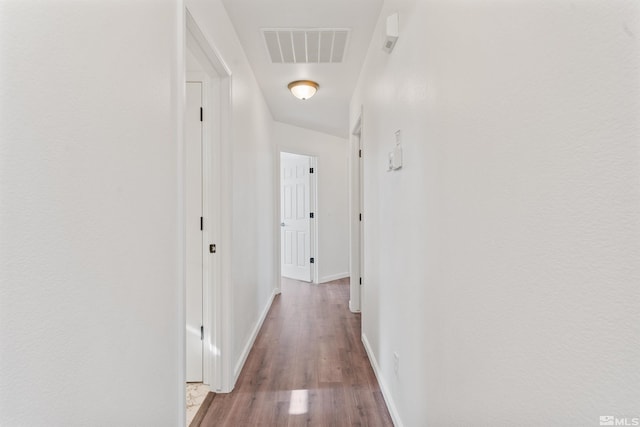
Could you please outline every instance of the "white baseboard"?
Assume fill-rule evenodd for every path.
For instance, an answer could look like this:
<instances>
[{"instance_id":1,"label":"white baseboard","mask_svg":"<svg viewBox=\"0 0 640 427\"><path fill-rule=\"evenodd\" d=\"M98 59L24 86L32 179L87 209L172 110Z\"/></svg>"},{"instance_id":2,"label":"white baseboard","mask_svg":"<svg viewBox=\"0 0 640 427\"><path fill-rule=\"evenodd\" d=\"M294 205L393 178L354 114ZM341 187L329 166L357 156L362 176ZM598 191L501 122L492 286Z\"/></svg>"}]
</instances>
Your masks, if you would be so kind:
<instances>
[{"instance_id":1,"label":"white baseboard","mask_svg":"<svg viewBox=\"0 0 640 427\"><path fill-rule=\"evenodd\" d=\"M392 398L388 388L381 374L379 365L372 351L366 335L362 332L361 338L366 352L368 356L382 393L391 417L395 427L403 427L403 424L398 413L396 406Z\"/></svg>"},{"instance_id":2,"label":"white baseboard","mask_svg":"<svg viewBox=\"0 0 640 427\"><path fill-rule=\"evenodd\" d=\"M238 361L235 366L234 370L234 374L233 381L231 389L234 388L243 367L256 339L275 297L279 293L279 289L274 289L269 300L259 318L247 342L244 347L243 351Z\"/></svg>"},{"instance_id":3,"label":"white baseboard","mask_svg":"<svg viewBox=\"0 0 640 427\"><path fill-rule=\"evenodd\" d=\"M350 272L345 272L347 273L342 273L326 276L319 278L318 283L324 283L332 281L350 277Z\"/></svg>"}]
</instances>

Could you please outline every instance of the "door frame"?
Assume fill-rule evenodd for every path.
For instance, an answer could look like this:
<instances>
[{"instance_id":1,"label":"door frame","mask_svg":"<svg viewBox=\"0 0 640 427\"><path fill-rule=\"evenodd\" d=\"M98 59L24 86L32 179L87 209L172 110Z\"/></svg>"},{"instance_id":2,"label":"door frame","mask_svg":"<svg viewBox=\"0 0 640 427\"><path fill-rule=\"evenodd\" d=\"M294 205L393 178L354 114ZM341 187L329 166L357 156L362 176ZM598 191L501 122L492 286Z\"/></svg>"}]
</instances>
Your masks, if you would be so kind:
<instances>
[{"instance_id":1,"label":"door frame","mask_svg":"<svg viewBox=\"0 0 640 427\"><path fill-rule=\"evenodd\" d=\"M275 232L278 237L276 240L278 247L273 249L277 256L277 279L275 283L280 284L282 277L282 261L281 257L282 249L282 236L280 224L282 215L281 210L281 153L287 153L301 155L309 157L311 166L314 170L314 174L310 174L310 211L314 212L314 220L310 222L310 247L311 252L310 257L314 257L314 263L310 265L312 284L319 284L319 270L318 266L321 260L318 260L318 234L319 222L317 195L318 170L317 163L317 156L303 150L289 148L277 145L275 158L277 175L275 174L277 199L275 204L277 223L275 227ZM282 290L278 285L277 294Z\"/></svg>"},{"instance_id":2,"label":"door frame","mask_svg":"<svg viewBox=\"0 0 640 427\"><path fill-rule=\"evenodd\" d=\"M190 50L206 70L200 73L185 73L185 81L203 81L203 209L204 224L203 237L203 324L204 328L203 381L215 392L231 392L231 373L229 352L231 348L231 323L230 254L231 238L229 228L221 225L231 223L231 125L232 75L229 68L212 44L203 33L189 10L185 7L185 28L184 51ZM208 249L210 244L215 244L217 249L216 254L211 254ZM184 164L181 173L183 185L185 181Z\"/></svg>"},{"instance_id":3,"label":"door frame","mask_svg":"<svg viewBox=\"0 0 640 427\"><path fill-rule=\"evenodd\" d=\"M356 313L362 311L362 289L365 282L364 277L364 246L363 242L364 236L363 227L365 218L364 213L364 201L363 178L364 174L363 159L360 155L363 151L363 115L361 110L350 136L349 166L350 190L349 204L350 218L350 296L349 305L350 311ZM362 220L359 218L362 213Z\"/></svg>"}]
</instances>

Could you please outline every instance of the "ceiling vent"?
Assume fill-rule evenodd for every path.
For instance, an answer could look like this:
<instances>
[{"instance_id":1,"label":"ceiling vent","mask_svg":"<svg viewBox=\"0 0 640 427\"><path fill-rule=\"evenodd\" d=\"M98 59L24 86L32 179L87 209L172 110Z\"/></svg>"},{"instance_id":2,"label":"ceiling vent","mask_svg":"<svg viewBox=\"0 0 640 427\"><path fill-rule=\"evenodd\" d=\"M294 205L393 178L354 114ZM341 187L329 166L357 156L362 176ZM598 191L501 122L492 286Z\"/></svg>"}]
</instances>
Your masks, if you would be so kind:
<instances>
[{"instance_id":1,"label":"ceiling vent","mask_svg":"<svg viewBox=\"0 0 640 427\"><path fill-rule=\"evenodd\" d=\"M342 63L350 30L346 29L262 29L270 59L272 63Z\"/></svg>"}]
</instances>

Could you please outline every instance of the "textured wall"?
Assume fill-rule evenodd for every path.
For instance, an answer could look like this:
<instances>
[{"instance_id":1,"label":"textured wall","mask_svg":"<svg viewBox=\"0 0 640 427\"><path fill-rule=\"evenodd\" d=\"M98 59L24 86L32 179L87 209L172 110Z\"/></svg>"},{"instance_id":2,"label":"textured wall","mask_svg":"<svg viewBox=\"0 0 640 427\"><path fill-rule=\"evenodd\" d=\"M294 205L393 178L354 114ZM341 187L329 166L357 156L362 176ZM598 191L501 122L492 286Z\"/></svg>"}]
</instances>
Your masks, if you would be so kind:
<instances>
[{"instance_id":1,"label":"textured wall","mask_svg":"<svg viewBox=\"0 0 640 427\"><path fill-rule=\"evenodd\" d=\"M182 7L175 1L144 2L0 1L0 426L177 426L184 417L180 397L184 392L181 352L184 324L177 309L181 297L179 272L178 165L179 106L183 87L178 69L181 62L180 32Z\"/></svg>"},{"instance_id":2,"label":"textured wall","mask_svg":"<svg viewBox=\"0 0 640 427\"><path fill-rule=\"evenodd\" d=\"M600 415L640 416L640 156L640 79L639 68L640 6L635 1L440 1L387 1L350 109L353 123L364 104L365 188L365 282L363 300L363 331L380 368L380 375L402 423L408 426L472 425L476 426L519 425L574 426L598 425ZM381 50L381 24L392 11L400 12L400 39L390 56ZM405 164L401 171L386 173L387 152L393 148L395 130L402 129ZM393 372L393 351L400 355L398 375Z\"/></svg>"}]
</instances>

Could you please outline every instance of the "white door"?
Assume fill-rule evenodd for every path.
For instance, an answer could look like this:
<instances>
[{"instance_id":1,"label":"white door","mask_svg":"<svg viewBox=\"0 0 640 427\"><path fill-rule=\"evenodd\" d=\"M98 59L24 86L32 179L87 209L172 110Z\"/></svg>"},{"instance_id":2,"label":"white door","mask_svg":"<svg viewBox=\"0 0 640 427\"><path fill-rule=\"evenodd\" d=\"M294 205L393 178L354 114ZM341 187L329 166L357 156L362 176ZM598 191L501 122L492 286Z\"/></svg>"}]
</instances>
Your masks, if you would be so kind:
<instances>
[{"instance_id":1,"label":"white door","mask_svg":"<svg viewBox=\"0 0 640 427\"><path fill-rule=\"evenodd\" d=\"M358 137L358 166L359 206L359 248L358 252L359 262L359 281L357 289L355 293L356 307L359 312L361 310L362 302L362 297L364 269L364 237L365 239L364 230L364 164L362 156L362 137L360 133Z\"/></svg>"},{"instance_id":2,"label":"white door","mask_svg":"<svg viewBox=\"0 0 640 427\"><path fill-rule=\"evenodd\" d=\"M203 243L202 220L203 205L202 188L202 124L201 117L202 95L202 82L187 82L186 95L185 139L186 183L186 288L186 377L188 382L203 382L203 342L202 338L203 314Z\"/></svg>"},{"instance_id":3,"label":"white door","mask_svg":"<svg viewBox=\"0 0 640 427\"><path fill-rule=\"evenodd\" d=\"M311 193L310 175L311 159L307 156L298 155L287 153L281 153L281 250L282 276L303 281L311 282L311 226L310 212Z\"/></svg>"},{"instance_id":4,"label":"white door","mask_svg":"<svg viewBox=\"0 0 640 427\"><path fill-rule=\"evenodd\" d=\"M361 311L361 290L363 289L364 259L364 243L363 211L364 209L362 145L360 129L353 133L352 142L351 176L352 180L351 196L352 232L352 250L351 254L352 260L350 265L352 270L351 274L349 306L352 312L357 312Z\"/></svg>"}]
</instances>

